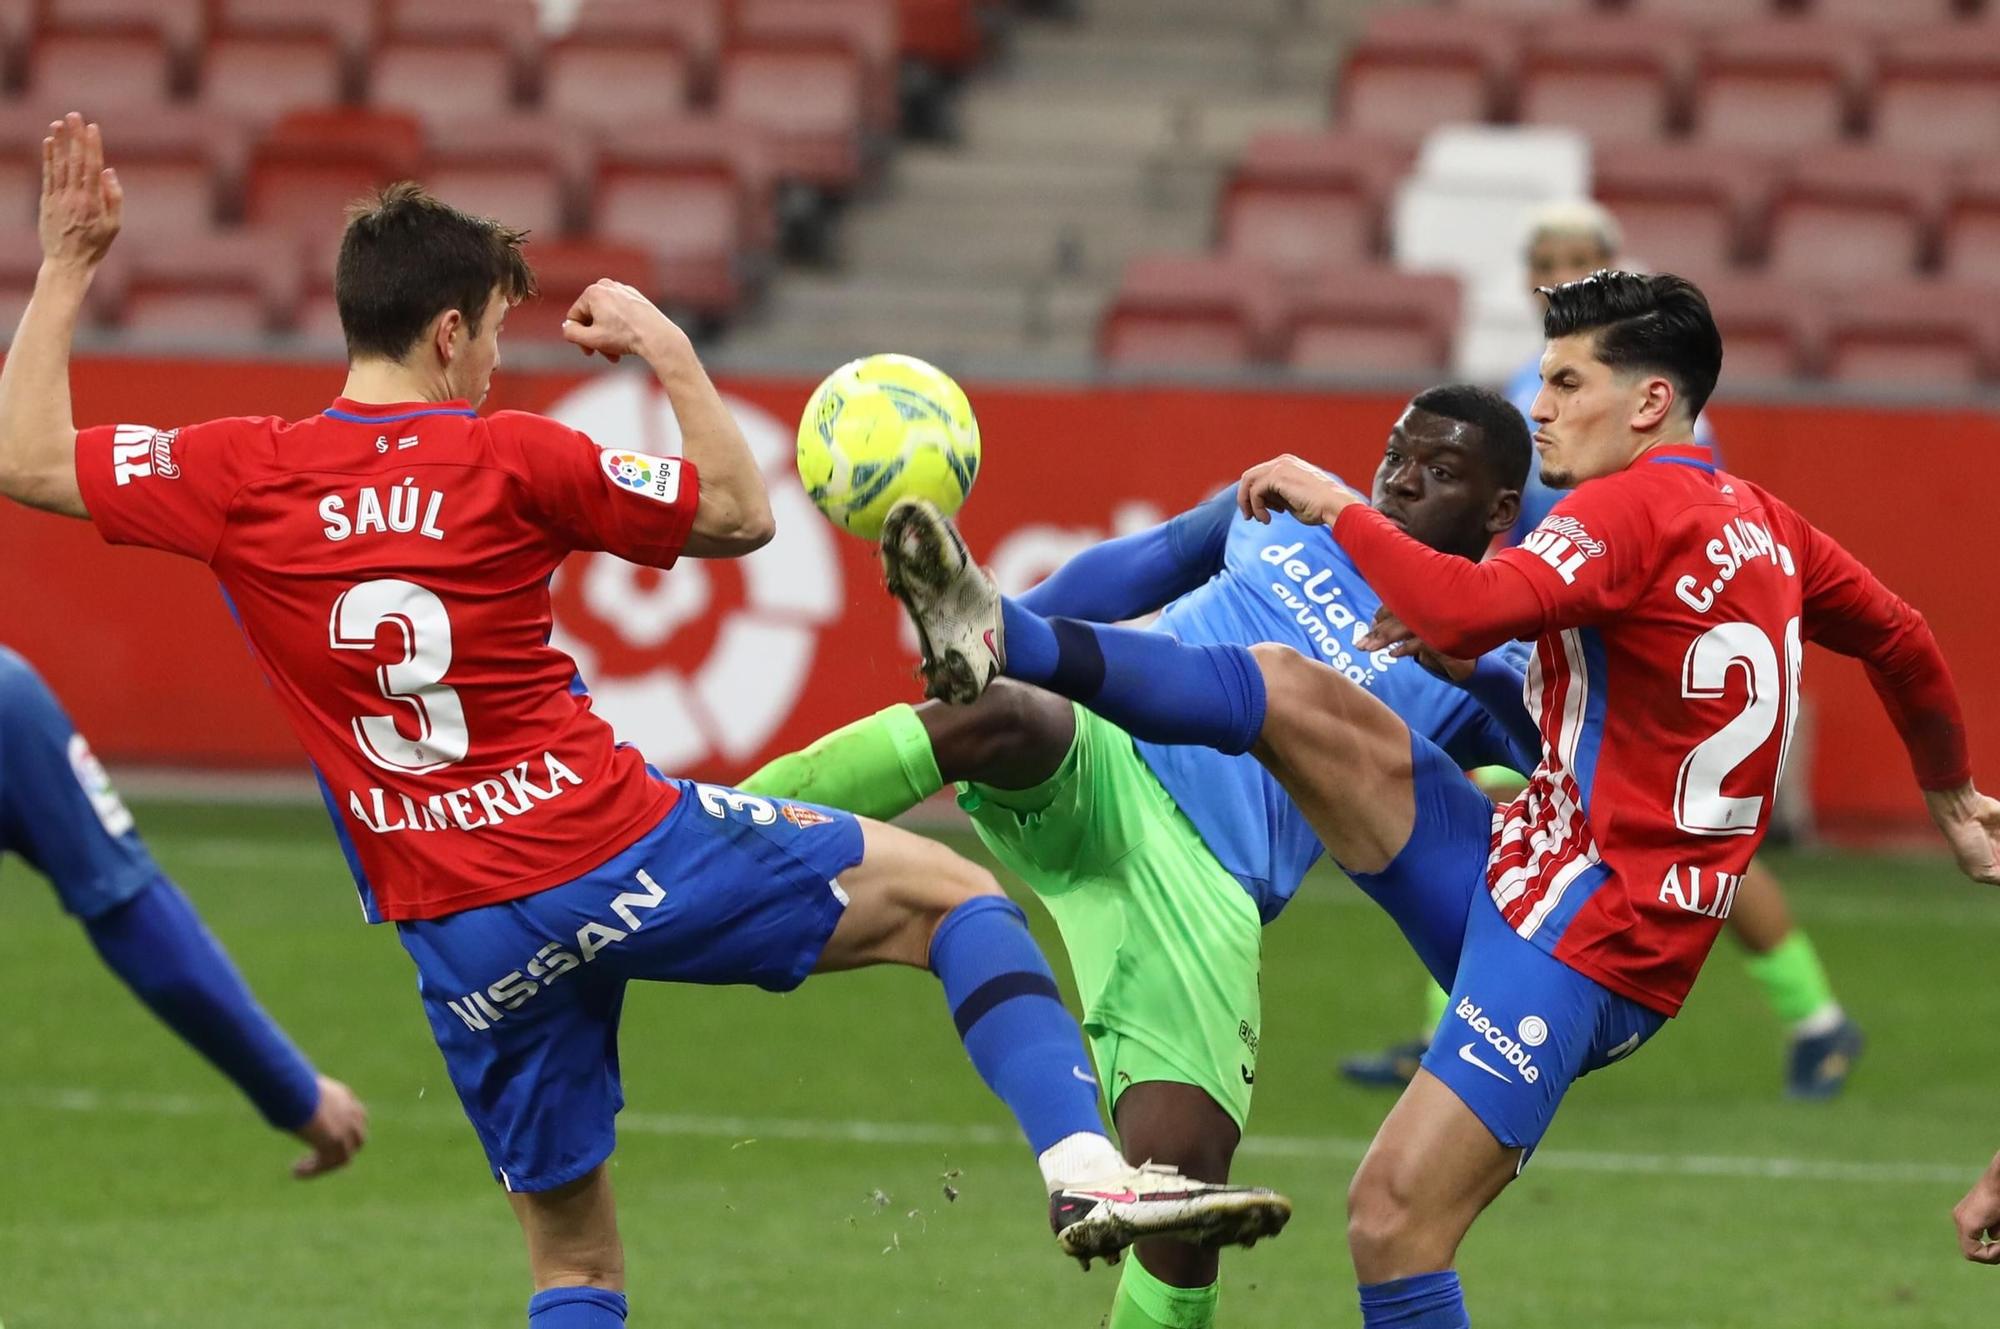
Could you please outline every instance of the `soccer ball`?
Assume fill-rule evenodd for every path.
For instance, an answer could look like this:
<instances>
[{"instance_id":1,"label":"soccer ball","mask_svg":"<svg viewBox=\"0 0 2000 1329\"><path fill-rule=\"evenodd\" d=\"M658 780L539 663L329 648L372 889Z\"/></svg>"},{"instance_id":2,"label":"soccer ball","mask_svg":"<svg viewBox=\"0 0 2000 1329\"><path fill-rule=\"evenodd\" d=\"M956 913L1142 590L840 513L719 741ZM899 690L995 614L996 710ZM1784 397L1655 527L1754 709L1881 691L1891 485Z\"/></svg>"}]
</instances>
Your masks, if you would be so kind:
<instances>
[{"instance_id":1,"label":"soccer ball","mask_svg":"<svg viewBox=\"0 0 2000 1329\"><path fill-rule=\"evenodd\" d=\"M797 466L808 496L835 525L866 540L878 540L887 511L900 498L914 496L928 499L948 516L957 513L976 479L981 452L979 430L966 394L949 376L921 359L897 354L877 354L842 365L818 386L804 410L798 433Z\"/></svg>"}]
</instances>

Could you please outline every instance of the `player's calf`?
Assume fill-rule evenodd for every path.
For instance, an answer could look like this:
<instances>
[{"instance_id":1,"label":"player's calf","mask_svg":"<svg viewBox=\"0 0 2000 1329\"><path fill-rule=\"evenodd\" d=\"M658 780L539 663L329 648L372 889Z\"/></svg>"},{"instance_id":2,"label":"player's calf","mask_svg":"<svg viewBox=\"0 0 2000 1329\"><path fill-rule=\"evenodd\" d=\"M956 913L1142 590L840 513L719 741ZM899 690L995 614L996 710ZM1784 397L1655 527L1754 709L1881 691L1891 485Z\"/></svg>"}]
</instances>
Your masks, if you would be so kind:
<instances>
[{"instance_id":1,"label":"player's calf","mask_svg":"<svg viewBox=\"0 0 2000 1329\"><path fill-rule=\"evenodd\" d=\"M623 1290L625 1274L624 1254L616 1223L615 1203L607 1165L601 1164L582 1177L546 1191L508 1194L526 1242L535 1291L528 1306L528 1329L616 1329L626 1322L627 1306Z\"/></svg>"}]
</instances>

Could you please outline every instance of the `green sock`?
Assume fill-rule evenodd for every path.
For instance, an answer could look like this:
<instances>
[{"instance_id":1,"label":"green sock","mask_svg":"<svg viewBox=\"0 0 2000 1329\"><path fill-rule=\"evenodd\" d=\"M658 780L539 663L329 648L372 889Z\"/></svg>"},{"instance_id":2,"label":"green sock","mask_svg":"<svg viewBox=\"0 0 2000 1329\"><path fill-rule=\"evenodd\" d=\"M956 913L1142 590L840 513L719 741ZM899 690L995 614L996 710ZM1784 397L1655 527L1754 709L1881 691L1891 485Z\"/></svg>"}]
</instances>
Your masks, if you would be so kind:
<instances>
[{"instance_id":1,"label":"green sock","mask_svg":"<svg viewBox=\"0 0 2000 1329\"><path fill-rule=\"evenodd\" d=\"M1198 1288L1181 1288L1166 1284L1144 1269L1135 1255L1125 1260L1107 1329L1209 1329L1214 1323L1220 1284Z\"/></svg>"},{"instance_id":2,"label":"green sock","mask_svg":"<svg viewBox=\"0 0 2000 1329\"><path fill-rule=\"evenodd\" d=\"M879 820L891 819L940 790L943 784L926 730L911 705L898 704L835 730L803 749L777 758L738 784L745 792L817 803Z\"/></svg>"},{"instance_id":3,"label":"green sock","mask_svg":"<svg viewBox=\"0 0 2000 1329\"><path fill-rule=\"evenodd\" d=\"M1804 1025L1831 1027L1839 1022L1839 1008L1826 973L1812 943L1801 929L1795 928L1767 954L1748 956L1747 970L1762 990L1775 1016L1796 1032L1824 1031L1799 1028Z\"/></svg>"},{"instance_id":4,"label":"green sock","mask_svg":"<svg viewBox=\"0 0 2000 1329\"><path fill-rule=\"evenodd\" d=\"M1449 994L1434 982L1426 984L1425 1009L1426 1022L1421 1033L1421 1041L1428 1043L1432 1038L1446 1011L1449 1000Z\"/></svg>"}]
</instances>

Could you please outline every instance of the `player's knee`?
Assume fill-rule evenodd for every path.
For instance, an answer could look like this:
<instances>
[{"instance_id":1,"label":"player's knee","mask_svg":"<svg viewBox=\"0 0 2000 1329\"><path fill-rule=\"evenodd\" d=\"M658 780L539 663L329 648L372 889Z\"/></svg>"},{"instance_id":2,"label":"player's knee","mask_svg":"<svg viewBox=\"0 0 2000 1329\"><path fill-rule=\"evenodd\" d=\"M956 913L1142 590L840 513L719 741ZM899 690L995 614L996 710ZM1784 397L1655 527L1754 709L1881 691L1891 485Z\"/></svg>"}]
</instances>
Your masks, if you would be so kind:
<instances>
[{"instance_id":1,"label":"player's knee","mask_svg":"<svg viewBox=\"0 0 2000 1329\"><path fill-rule=\"evenodd\" d=\"M1143 1163L1148 1161L1172 1165L1185 1175L1198 1180L1218 1183L1227 1182L1236 1141L1189 1125L1171 1125L1133 1130L1121 1126L1121 1136L1128 1161Z\"/></svg>"},{"instance_id":2,"label":"player's knee","mask_svg":"<svg viewBox=\"0 0 2000 1329\"><path fill-rule=\"evenodd\" d=\"M1351 1183L1347 1199L1349 1248L1359 1269L1390 1260L1407 1247L1418 1230L1418 1215L1409 1193L1396 1183L1396 1168L1368 1161L1359 1169Z\"/></svg>"}]
</instances>

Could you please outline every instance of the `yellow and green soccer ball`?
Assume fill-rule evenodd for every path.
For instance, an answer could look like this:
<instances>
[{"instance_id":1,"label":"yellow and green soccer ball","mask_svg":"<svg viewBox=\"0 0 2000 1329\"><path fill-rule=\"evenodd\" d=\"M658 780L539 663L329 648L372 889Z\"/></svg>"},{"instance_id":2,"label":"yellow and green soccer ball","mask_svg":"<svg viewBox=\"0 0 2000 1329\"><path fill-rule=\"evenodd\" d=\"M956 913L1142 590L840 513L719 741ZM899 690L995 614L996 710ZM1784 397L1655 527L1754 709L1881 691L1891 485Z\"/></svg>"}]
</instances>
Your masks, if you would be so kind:
<instances>
[{"instance_id":1,"label":"yellow and green soccer ball","mask_svg":"<svg viewBox=\"0 0 2000 1329\"><path fill-rule=\"evenodd\" d=\"M948 516L957 513L974 484L981 456L979 429L966 394L949 376L921 359L899 354L877 354L842 365L819 385L806 406L798 431L797 466L807 494L832 523L865 540L878 540L887 511L899 498L926 497Z\"/></svg>"}]
</instances>

